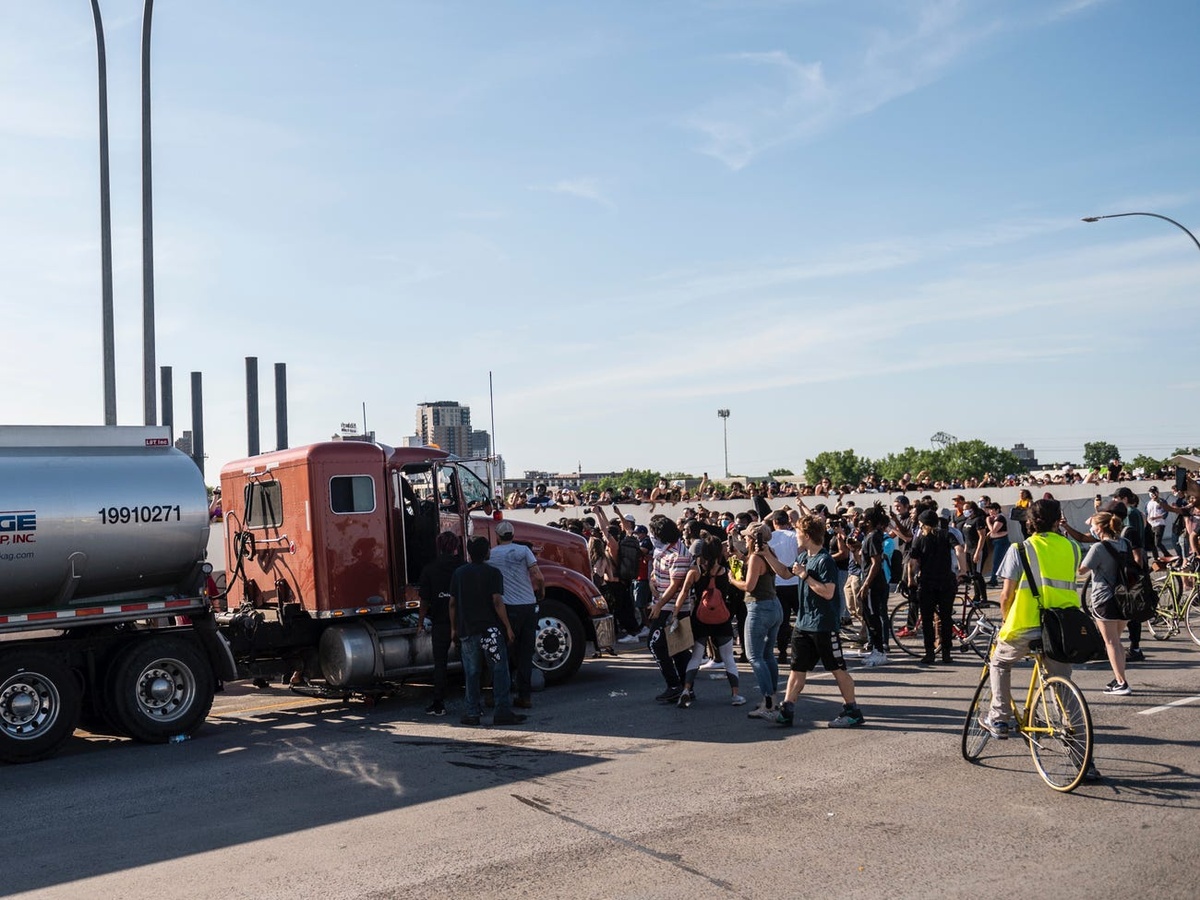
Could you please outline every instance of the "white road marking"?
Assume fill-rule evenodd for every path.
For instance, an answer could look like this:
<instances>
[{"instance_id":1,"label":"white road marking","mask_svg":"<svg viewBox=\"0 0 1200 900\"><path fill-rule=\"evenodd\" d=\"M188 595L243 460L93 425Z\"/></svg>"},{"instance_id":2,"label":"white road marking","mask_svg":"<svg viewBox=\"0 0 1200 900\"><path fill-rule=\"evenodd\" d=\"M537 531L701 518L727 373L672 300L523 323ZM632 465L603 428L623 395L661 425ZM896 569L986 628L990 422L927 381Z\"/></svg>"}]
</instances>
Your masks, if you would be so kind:
<instances>
[{"instance_id":1,"label":"white road marking","mask_svg":"<svg viewBox=\"0 0 1200 900\"><path fill-rule=\"evenodd\" d=\"M1140 711L1138 714L1147 715L1159 712L1178 706L1200 701L1200 695L1183 698L1164 705L1159 706Z\"/></svg>"}]
</instances>

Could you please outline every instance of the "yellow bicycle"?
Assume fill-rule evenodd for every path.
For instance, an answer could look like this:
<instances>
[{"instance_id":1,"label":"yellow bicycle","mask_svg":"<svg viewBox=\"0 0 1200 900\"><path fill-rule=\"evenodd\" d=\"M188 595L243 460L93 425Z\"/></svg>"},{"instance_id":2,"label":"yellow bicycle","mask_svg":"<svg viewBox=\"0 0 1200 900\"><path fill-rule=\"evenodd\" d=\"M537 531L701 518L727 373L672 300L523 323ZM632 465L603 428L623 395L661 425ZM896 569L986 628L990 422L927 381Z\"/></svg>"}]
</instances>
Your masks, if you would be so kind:
<instances>
[{"instance_id":1,"label":"yellow bicycle","mask_svg":"<svg viewBox=\"0 0 1200 900\"><path fill-rule=\"evenodd\" d=\"M1093 731L1090 710L1082 693L1070 679L1045 674L1044 651L1040 641L1035 641L1030 649L1034 664L1024 704L1020 709L1013 705L1014 730L1027 741L1037 772L1051 788L1061 792L1071 792L1083 781L1092 761ZM987 715L992 701L989 665L985 662L980 682L968 711L962 734L962 756L969 761L976 761L992 735L980 722L980 718Z\"/></svg>"}]
</instances>

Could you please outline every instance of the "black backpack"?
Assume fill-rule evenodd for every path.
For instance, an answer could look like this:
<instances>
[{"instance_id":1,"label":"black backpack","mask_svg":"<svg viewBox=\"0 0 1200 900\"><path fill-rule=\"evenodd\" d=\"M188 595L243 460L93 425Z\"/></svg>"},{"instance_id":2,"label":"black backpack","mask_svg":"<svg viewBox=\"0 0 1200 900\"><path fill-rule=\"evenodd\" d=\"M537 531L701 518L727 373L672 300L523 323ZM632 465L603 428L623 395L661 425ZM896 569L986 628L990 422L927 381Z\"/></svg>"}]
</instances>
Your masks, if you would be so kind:
<instances>
[{"instance_id":1,"label":"black backpack","mask_svg":"<svg viewBox=\"0 0 1200 900\"><path fill-rule=\"evenodd\" d=\"M1103 545L1116 562L1118 571L1116 583L1113 588L1114 598L1124 618L1131 622L1144 622L1154 617L1157 601L1157 596L1147 571L1135 561L1130 550L1115 550L1108 542L1104 540Z\"/></svg>"},{"instance_id":2,"label":"black backpack","mask_svg":"<svg viewBox=\"0 0 1200 900\"><path fill-rule=\"evenodd\" d=\"M638 539L630 535L625 535L619 540L617 556L617 578L623 582L632 582L637 578L641 552Z\"/></svg>"}]
</instances>

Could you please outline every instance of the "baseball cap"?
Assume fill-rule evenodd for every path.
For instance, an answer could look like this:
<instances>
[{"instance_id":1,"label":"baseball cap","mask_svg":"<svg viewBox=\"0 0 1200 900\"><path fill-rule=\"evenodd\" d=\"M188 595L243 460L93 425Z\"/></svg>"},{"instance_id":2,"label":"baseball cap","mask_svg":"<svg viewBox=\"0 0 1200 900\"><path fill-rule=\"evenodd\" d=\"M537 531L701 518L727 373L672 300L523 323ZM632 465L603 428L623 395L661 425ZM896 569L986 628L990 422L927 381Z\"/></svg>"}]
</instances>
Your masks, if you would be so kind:
<instances>
[{"instance_id":1,"label":"baseball cap","mask_svg":"<svg viewBox=\"0 0 1200 900\"><path fill-rule=\"evenodd\" d=\"M498 522L494 529L497 536L504 537L511 537L514 533L514 527L512 523L506 520Z\"/></svg>"},{"instance_id":2,"label":"baseball cap","mask_svg":"<svg viewBox=\"0 0 1200 900\"><path fill-rule=\"evenodd\" d=\"M1102 511L1111 513L1122 519L1128 518L1128 508L1125 503L1119 500L1112 500L1102 505Z\"/></svg>"},{"instance_id":3,"label":"baseball cap","mask_svg":"<svg viewBox=\"0 0 1200 900\"><path fill-rule=\"evenodd\" d=\"M957 494L951 499L954 501L965 501L965 497L961 494Z\"/></svg>"},{"instance_id":4,"label":"baseball cap","mask_svg":"<svg viewBox=\"0 0 1200 900\"><path fill-rule=\"evenodd\" d=\"M635 518L632 514L627 514L622 517L625 521L633 523L636 522Z\"/></svg>"},{"instance_id":5,"label":"baseball cap","mask_svg":"<svg viewBox=\"0 0 1200 900\"><path fill-rule=\"evenodd\" d=\"M937 527L939 521L937 513L931 509L927 509L922 511L918 518L919 523L925 525L932 527Z\"/></svg>"},{"instance_id":6,"label":"baseball cap","mask_svg":"<svg viewBox=\"0 0 1200 900\"><path fill-rule=\"evenodd\" d=\"M1113 497L1116 499L1129 502L1137 498L1136 496L1130 488L1126 487L1121 487L1114 492Z\"/></svg>"},{"instance_id":7,"label":"baseball cap","mask_svg":"<svg viewBox=\"0 0 1200 900\"><path fill-rule=\"evenodd\" d=\"M648 530L647 526L639 524L635 526L634 531L635 534L644 535L648 535Z\"/></svg>"}]
</instances>

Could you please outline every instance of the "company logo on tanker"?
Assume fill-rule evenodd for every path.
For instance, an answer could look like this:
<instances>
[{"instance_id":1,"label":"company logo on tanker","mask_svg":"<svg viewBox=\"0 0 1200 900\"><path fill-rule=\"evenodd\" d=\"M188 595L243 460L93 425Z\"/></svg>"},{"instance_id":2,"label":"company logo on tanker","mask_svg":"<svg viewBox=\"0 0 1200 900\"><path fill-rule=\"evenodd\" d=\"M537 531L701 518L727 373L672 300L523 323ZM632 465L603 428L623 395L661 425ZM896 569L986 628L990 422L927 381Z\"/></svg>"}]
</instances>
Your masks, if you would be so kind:
<instances>
[{"instance_id":1,"label":"company logo on tanker","mask_svg":"<svg viewBox=\"0 0 1200 900\"><path fill-rule=\"evenodd\" d=\"M36 511L30 510L11 510L9 511L0 511L0 544L34 543L35 538L33 532L37 531Z\"/></svg>"}]
</instances>

